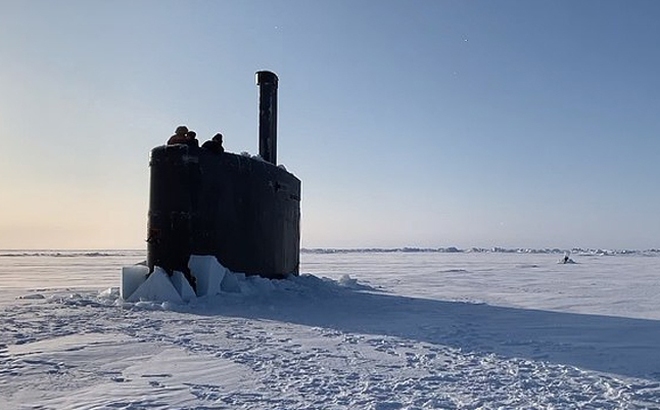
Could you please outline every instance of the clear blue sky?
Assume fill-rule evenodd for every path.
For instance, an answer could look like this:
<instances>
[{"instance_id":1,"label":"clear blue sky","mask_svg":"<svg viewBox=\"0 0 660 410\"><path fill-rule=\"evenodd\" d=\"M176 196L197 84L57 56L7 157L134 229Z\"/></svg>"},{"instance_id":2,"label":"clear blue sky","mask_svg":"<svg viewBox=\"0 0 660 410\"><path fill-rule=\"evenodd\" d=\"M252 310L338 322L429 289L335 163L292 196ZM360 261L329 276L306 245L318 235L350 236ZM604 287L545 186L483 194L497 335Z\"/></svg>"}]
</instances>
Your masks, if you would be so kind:
<instances>
[{"instance_id":1,"label":"clear blue sky","mask_svg":"<svg viewBox=\"0 0 660 410\"><path fill-rule=\"evenodd\" d=\"M257 153L257 93L253 72L265 68L280 76L279 161L303 181L302 245L307 247L490 246L639 248L660 247L660 46L660 1L306 1L15 1L0 2L0 248L82 248L143 247L146 229L149 149L164 143L178 124L187 124L203 140L221 131L228 151Z\"/></svg>"}]
</instances>

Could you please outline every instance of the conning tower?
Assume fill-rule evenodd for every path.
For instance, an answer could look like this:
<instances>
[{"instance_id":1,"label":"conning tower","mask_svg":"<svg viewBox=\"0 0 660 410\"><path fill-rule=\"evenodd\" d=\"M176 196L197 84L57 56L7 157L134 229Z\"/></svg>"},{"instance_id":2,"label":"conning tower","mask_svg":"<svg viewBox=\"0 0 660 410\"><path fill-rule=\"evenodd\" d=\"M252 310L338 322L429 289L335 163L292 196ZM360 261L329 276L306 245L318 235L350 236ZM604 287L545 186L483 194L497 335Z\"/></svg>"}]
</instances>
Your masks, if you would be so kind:
<instances>
[{"instance_id":1,"label":"conning tower","mask_svg":"<svg viewBox=\"0 0 660 410\"><path fill-rule=\"evenodd\" d=\"M256 76L259 93L259 158L229 153L217 153L195 146L180 144L160 146L152 149L150 157L150 196L149 200L147 262L152 271L155 265L171 271L188 272L187 263L190 255L215 255L220 263L233 271L270 278L282 278L290 274L299 274L301 181L276 163L278 77L270 71L258 71Z\"/></svg>"}]
</instances>

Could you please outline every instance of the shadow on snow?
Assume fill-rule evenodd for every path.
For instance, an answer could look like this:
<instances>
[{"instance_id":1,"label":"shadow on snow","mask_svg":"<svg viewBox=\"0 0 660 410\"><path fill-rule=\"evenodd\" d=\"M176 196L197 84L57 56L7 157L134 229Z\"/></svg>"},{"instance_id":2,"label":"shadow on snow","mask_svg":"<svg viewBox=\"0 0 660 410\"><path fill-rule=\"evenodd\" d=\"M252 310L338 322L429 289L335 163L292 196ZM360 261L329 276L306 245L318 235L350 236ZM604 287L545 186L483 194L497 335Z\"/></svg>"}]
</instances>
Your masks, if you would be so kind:
<instances>
[{"instance_id":1,"label":"shadow on snow","mask_svg":"<svg viewBox=\"0 0 660 410\"><path fill-rule=\"evenodd\" d=\"M415 298L383 293L367 286L357 285L349 287L340 286L336 282L305 275L296 279L292 288L280 288L269 293L235 297L226 293L202 306L193 307L188 313L280 321L301 325L334 329L340 332L389 336L454 347L466 352L491 353L507 357L516 357L575 366L580 368L629 376L660 380L660 321L619 317L503 307L481 304Z\"/></svg>"}]
</instances>

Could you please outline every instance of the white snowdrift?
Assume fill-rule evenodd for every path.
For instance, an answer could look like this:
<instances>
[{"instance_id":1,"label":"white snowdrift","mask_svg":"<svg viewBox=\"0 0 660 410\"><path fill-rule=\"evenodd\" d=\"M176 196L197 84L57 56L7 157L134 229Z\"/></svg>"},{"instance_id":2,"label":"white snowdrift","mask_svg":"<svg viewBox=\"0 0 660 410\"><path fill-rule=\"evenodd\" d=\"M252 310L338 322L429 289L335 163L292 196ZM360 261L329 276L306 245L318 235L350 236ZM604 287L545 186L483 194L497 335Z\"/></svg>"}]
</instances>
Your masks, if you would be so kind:
<instances>
[{"instance_id":1,"label":"white snowdrift","mask_svg":"<svg viewBox=\"0 0 660 410\"><path fill-rule=\"evenodd\" d=\"M128 301L137 301L146 300L179 303L183 302L182 296L178 293L173 284L164 270L158 267L156 267L153 273L147 277L143 283L132 293L125 299ZM121 294L127 294L126 290L122 290ZM121 283L125 283L123 279Z\"/></svg>"},{"instance_id":2,"label":"white snowdrift","mask_svg":"<svg viewBox=\"0 0 660 410\"><path fill-rule=\"evenodd\" d=\"M191 255L188 265L196 283L196 293L190 285L183 273L176 271L170 276L165 270L160 267L156 266L153 273L149 274L149 268L143 265L123 267L120 292L121 298L128 302L152 301L157 302L167 302L178 304L191 301L197 297L213 296L223 292L237 292L250 293L255 288L272 287L271 281L255 277L250 286L244 286L245 274L233 272L219 263L216 257L211 255Z\"/></svg>"}]
</instances>

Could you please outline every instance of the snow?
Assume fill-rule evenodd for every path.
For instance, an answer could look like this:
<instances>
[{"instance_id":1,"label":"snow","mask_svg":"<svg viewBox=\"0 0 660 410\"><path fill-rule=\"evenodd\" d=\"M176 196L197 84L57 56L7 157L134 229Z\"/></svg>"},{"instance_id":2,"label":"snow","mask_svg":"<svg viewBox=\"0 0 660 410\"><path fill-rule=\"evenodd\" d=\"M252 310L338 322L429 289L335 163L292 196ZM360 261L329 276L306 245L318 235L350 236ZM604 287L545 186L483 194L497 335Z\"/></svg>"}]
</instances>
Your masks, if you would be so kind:
<instances>
[{"instance_id":1,"label":"snow","mask_svg":"<svg viewBox=\"0 0 660 410\"><path fill-rule=\"evenodd\" d=\"M561 254L524 252L326 252L302 253L300 277L274 281L230 273L207 261L201 265L224 272L217 295L207 294L189 301L149 300L124 301L118 293L122 268L145 259L142 251L104 251L96 254L56 252L0 254L0 409L166 409L312 409L531 409L660 409L660 258L646 253L571 253L576 264L557 264Z\"/></svg>"},{"instance_id":2,"label":"snow","mask_svg":"<svg viewBox=\"0 0 660 410\"><path fill-rule=\"evenodd\" d=\"M177 303L190 302L200 296L213 296L219 294L222 290L222 285L226 276L232 275L232 279L227 279L226 287L231 291L241 291L238 282L238 274L231 272L217 261L216 256L204 255L191 255L189 261L188 266L193 277L197 292L193 288L182 272L174 271L170 276L162 267L154 266L154 271L151 275L147 266L139 264L122 268L121 283L119 290L120 297L127 302L148 301Z\"/></svg>"},{"instance_id":3,"label":"snow","mask_svg":"<svg viewBox=\"0 0 660 410\"><path fill-rule=\"evenodd\" d=\"M147 279L149 272L149 268L144 265L136 265L132 266L128 266L122 267L120 293L121 299L128 299Z\"/></svg>"},{"instance_id":4,"label":"snow","mask_svg":"<svg viewBox=\"0 0 660 410\"><path fill-rule=\"evenodd\" d=\"M177 303L183 303L182 295L179 293L170 279L168 274L162 268L156 267L153 273L149 275L147 279L133 292L125 300L129 302L148 301L153 301ZM122 291L122 295L130 293Z\"/></svg>"},{"instance_id":5,"label":"snow","mask_svg":"<svg viewBox=\"0 0 660 410\"><path fill-rule=\"evenodd\" d=\"M181 297L183 302L188 302L196 297L195 291L194 291L189 282L181 272L175 271L170 278L174 287L177 292Z\"/></svg>"},{"instance_id":6,"label":"snow","mask_svg":"<svg viewBox=\"0 0 660 410\"><path fill-rule=\"evenodd\" d=\"M195 277L197 281L197 294L200 296L215 295L221 291L221 283L224 277L226 270L226 268L221 265L214 256L202 255L191 255L188 265L192 273Z\"/></svg>"}]
</instances>

